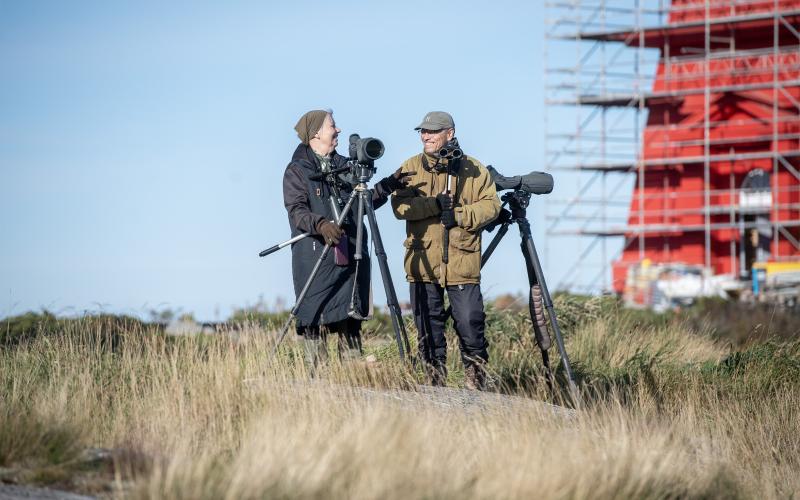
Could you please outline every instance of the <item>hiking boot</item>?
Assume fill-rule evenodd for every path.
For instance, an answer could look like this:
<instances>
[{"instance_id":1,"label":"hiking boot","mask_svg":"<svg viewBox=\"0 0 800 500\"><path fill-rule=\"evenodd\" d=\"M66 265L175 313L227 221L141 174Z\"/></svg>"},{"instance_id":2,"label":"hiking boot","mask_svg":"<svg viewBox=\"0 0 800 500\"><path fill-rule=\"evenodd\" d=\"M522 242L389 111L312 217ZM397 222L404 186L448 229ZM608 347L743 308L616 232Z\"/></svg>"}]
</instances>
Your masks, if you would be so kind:
<instances>
[{"instance_id":1,"label":"hiking boot","mask_svg":"<svg viewBox=\"0 0 800 500\"><path fill-rule=\"evenodd\" d=\"M476 364L470 364L465 367L465 377L464 381L466 389L481 391L485 390L485 378L486 378L484 369L480 366Z\"/></svg>"},{"instance_id":2,"label":"hiking boot","mask_svg":"<svg viewBox=\"0 0 800 500\"><path fill-rule=\"evenodd\" d=\"M434 364L426 364L426 370L428 377L430 385L437 387L442 387L446 386L447 374L447 369L445 364L441 362L437 362Z\"/></svg>"}]
</instances>

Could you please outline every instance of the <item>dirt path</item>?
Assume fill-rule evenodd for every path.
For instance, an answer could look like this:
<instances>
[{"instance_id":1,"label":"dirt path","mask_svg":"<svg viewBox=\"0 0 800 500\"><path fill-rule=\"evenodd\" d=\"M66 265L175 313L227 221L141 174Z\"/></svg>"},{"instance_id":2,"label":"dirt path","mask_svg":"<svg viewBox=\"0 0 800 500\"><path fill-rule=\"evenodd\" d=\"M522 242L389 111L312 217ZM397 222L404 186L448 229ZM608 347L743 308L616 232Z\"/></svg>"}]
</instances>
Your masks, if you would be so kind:
<instances>
[{"instance_id":1,"label":"dirt path","mask_svg":"<svg viewBox=\"0 0 800 500\"><path fill-rule=\"evenodd\" d=\"M448 387L419 386L413 391L394 389L381 389L362 387L355 387L333 384L323 380L304 381L299 380L287 383L294 390L319 392L322 396L337 397L344 394L360 396L369 402L378 402L396 405L400 408L413 411L425 408L453 412L471 414L511 414L526 413L551 414L556 417L573 418L576 414L575 410L523 397ZM273 390L276 384L264 379L248 379L244 381L252 390Z\"/></svg>"},{"instance_id":2,"label":"dirt path","mask_svg":"<svg viewBox=\"0 0 800 500\"><path fill-rule=\"evenodd\" d=\"M82 496L64 491L33 487L28 486L10 485L0 483L0 500L24 500L28 499L57 500L92 500L96 497Z\"/></svg>"},{"instance_id":3,"label":"dirt path","mask_svg":"<svg viewBox=\"0 0 800 500\"><path fill-rule=\"evenodd\" d=\"M408 408L433 407L448 411L464 413L492 413L545 412L551 413L556 416L571 418L576 414L574 410L526 398L495 393L445 387L419 386L416 391L382 390L363 388L355 389L369 398L395 402Z\"/></svg>"}]
</instances>

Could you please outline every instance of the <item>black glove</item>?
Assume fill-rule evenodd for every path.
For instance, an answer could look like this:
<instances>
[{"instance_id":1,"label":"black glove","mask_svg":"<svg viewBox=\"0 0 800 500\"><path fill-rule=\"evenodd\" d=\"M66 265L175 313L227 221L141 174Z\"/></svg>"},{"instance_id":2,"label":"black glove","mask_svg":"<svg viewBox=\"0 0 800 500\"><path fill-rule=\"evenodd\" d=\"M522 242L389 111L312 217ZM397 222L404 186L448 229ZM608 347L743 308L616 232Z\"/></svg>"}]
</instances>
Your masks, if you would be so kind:
<instances>
[{"instance_id":1,"label":"black glove","mask_svg":"<svg viewBox=\"0 0 800 500\"><path fill-rule=\"evenodd\" d=\"M341 228L332 222L327 220L322 220L317 224L316 228L319 234L322 235L326 243L331 245L335 245L339 243L340 239L344 232Z\"/></svg>"},{"instance_id":2,"label":"black glove","mask_svg":"<svg viewBox=\"0 0 800 500\"><path fill-rule=\"evenodd\" d=\"M454 210L451 208L442 211L440 215L440 220L443 225L446 229L451 229L457 225Z\"/></svg>"},{"instance_id":3,"label":"black glove","mask_svg":"<svg viewBox=\"0 0 800 500\"><path fill-rule=\"evenodd\" d=\"M436 201L437 205L442 212L453 209L453 200L452 195L443 193L436 194Z\"/></svg>"},{"instance_id":4,"label":"black glove","mask_svg":"<svg viewBox=\"0 0 800 500\"><path fill-rule=\"evenodd\" d=\"M399 169L389 176L388 176L380 181L387 189L390 192L406 187L410 182L410 177L416 173L415 171L409 172L403 172Z\"/></svg>"}]
</instances>

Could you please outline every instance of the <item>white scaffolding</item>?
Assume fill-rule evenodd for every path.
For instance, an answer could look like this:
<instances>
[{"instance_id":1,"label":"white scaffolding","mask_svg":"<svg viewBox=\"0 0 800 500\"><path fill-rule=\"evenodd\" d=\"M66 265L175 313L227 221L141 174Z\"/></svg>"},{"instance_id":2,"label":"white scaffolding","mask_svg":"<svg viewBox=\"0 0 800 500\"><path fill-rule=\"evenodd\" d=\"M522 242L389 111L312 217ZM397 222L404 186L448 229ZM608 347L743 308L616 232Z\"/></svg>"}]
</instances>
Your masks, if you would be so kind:
<instances>
[{"instance_id":1,"label":"white scaffolding","mask_svg":"<svg viewBox=\"0 0 800 500\"><path fill-rule=\"evenodd\" d=\"M800 86L800 6L795 0L687 0L673 7L665 0L565 0L546 2L547 20L545 51L546 130L545 151L547 168L557 179L555 194L547 203L545 261L552 258L552 248L558 248L559 257L572 259L565 274L555 277L556 288L587 294L611 290L611 264L632 240L638 240L639 257L643 259L647 234L667 230L704 232L706 267L710 267L712 231L724 228L746 229L749 223L742 222L737 201L744 190L733 184L725 190L712 188L709 177L712 163L769 159L773 167L773 195L798 192L800 185L778 186L778 170L786 170L800 182L800 100L787 89ZM689 163L703 164L703 192L676 192L663 195L672 199L702 195L703 206L694 210L703 216L703 224L645 224L645 217L655 215L645 208L644 196L631 199L635 172L640 194L644 192L647 167ZM723 123L710 116L711 93L756 91L772 92L772 120L766 125L756 117L751 120L724 121L726 128L748 130L749 135L721 136L715 132ZM650 126L645 132L648 104L689 96L703 96L704 112L701 124ZM800 243L790 230L800 225L800 204L775 202L770 210L773 239L785 238L800 253ZM773 46L753 49L736 49L733 29L742 23L760 23L772 31ZM681 53L671 53L668 35L664 44L652 41L669 33L703 29L695 47L683 44ZM773 145L768 151L736 152L738 146L766 140ZM657 212L665 221L681 212L664 201L665 208ZM677 141L666 134L676 131L695 136ZM642 153L644 143L661 153L645 158ZM728 222L711 221L714 214L731 214ZM777 217L778 210L792 210L789 219ZM657 89L653 87L659 64L662 69ZM779 101L789 102L793 110L779 109ZM693 148L697 154L676 156ZM574 250L567 258L565 247Z\"/></svg>"}]
</instances>

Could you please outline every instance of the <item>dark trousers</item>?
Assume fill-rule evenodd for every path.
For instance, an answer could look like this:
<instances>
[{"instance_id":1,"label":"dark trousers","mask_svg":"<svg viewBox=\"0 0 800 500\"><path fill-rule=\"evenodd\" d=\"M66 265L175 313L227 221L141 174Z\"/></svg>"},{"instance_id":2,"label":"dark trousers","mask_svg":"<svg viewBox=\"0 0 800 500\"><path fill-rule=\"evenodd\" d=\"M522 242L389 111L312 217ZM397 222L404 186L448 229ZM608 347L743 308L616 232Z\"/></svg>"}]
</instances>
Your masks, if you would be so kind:
<instances>
[{"instance_id":1,"label":"dark trousers","mask_svg":"<svg viewBox=\"0 0 800 500\"><path fill-rule=\"evenodd\" d=\"M455 329L458 337L462 360L465 367L477 363L482 364L488 362L488 343L485 337L485 315L482 295L479 284L446 286L446 290L450 301ZM414 282L410 284L410 298L418 333L418 343L421 356L427 363L443 367L446 360L446 341L444 331L447 318L444 302L445 288L433 283Z\"/></svg>"}]
</instances>

